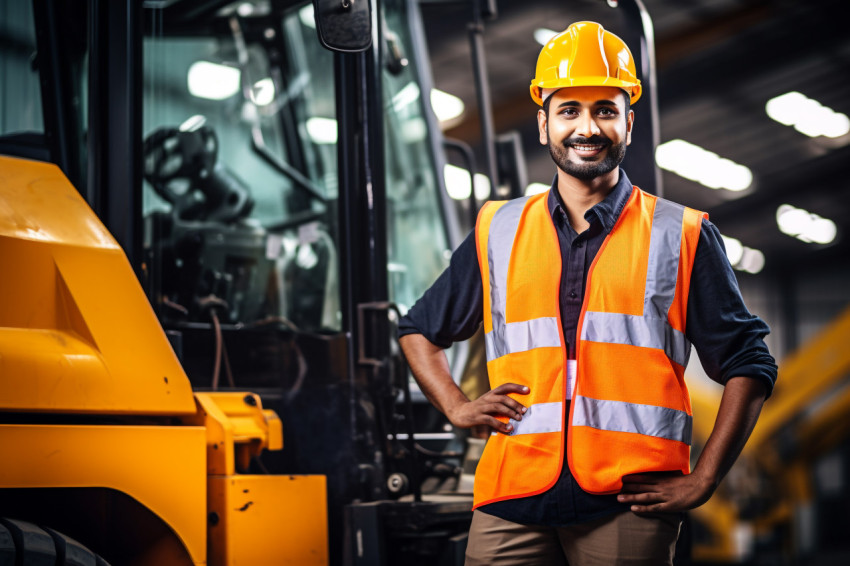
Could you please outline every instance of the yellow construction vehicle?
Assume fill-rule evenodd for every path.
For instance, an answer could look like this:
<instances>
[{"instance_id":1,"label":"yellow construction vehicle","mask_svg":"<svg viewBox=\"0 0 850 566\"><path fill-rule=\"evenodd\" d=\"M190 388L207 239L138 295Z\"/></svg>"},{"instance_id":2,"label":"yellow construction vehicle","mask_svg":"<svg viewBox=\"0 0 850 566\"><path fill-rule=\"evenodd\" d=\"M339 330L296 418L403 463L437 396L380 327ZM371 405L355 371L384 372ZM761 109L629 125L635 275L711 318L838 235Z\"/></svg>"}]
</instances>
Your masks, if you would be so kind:
<instances>
[{"instance_id":1,"label":"yellow construction vehicle","mask_svg":"<svg viewBox=\"0 0 850 566\"><path fill-rule=\"evenodd\" d=\"M458 234L443 184L443 160L416 3L412 2L125 0L0 0L0 460L0 564L307 564L454 563L462 553L471 504L468 494L427 495L460 477L454 435L427 404L413 402L390 324L441 272Z\"/></svg>"}]
</instances>

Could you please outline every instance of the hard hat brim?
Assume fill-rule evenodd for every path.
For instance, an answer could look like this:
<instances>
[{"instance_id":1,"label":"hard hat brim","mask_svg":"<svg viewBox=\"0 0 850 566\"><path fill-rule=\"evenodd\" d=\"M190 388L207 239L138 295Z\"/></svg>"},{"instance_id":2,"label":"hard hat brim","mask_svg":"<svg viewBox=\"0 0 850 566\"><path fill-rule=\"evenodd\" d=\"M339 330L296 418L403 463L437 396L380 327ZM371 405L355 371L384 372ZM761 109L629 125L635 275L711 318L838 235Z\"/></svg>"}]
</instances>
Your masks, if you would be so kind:
<instances>
[{"instance_id":1,"label":"hard hat brim","mask_svg":"<svg viewBox=\"0 0 850 566\"><path fill-rule=\"evenodd\" d=\"M600 86L620 88L628 93L630 97L630 104L633 104L640 99L642 92L642 88L639 81L637 83L616 78L600 76L597 77L564 78L546 81L535 81L530 86L530 92L532 99L540 106L544 105L541 93L543 89L553 89L557 90L562 88L588 86Z\"/></svg>"}]
</instances>

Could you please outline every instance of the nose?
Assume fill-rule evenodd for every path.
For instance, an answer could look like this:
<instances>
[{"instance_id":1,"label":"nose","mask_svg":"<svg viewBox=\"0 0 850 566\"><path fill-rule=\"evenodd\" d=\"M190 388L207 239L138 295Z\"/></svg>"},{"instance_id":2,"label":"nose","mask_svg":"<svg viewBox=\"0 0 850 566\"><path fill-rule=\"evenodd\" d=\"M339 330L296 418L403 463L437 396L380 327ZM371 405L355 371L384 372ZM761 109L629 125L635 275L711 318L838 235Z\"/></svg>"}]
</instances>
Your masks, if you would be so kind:
<instances>
[{"instance_id":1,"label":"nose","mask_svg":"<svg viewBox=\"0 0 850 566\"><path fill-rule=\"evenodd\" d=\"M601 131L590 111L584 111L578 119L577 127L575 133L584 137L588 138L592 136L601 134Z\"/></svg>"}]
</instances>

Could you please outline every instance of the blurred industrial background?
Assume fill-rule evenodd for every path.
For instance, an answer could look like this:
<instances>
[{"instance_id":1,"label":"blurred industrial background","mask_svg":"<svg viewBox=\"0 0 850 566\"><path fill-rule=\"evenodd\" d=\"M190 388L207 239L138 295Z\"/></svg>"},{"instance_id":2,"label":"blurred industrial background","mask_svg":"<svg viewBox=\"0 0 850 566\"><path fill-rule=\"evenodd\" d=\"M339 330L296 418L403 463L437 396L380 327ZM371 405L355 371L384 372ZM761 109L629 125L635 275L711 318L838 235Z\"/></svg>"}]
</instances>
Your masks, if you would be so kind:
<instances>
[{"instance_id":1,"label":"blurred industrial background","mask_svg":"<svg viewBox=\"0 0 850 566\"><path fill-rule=\"evenodd\" d=\"M547 190L556 170L540 144L529 85L542 44L574 21L593 20L622 37L636 54L647 94L634 106L636 138L623 165L634 184L708 213L721 232L746 302L773 330L766 340L780 367L778 383L743 454L711 501L689 515L676 564L850 565L850 150L850 39L846 1L832 0L386 0L355 3L357 19L326 19L338 3L327 0L0 0L0 437L0 561L46 542L54 558L76 539L114 564L460 564L465 546L476 445L431 408L408 375L391 326L441 273L483 201ZM695 355L687 371L694 410L694 458L709 435L723 388L707 379ZM449 350L454 378L485 378L479 343ZM130 261L110 255L118 243Z\"/></svg>"}]
</instances>

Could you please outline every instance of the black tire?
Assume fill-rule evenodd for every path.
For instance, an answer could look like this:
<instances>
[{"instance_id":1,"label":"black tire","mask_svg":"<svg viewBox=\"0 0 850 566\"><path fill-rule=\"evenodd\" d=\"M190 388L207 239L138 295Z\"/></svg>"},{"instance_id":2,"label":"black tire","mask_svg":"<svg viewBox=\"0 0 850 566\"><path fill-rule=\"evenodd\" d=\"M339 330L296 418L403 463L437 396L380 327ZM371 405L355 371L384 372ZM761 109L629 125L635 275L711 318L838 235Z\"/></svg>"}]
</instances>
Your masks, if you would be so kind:
<instances>
[{"instance_id":1,"label":"black tire","mask_svg":"<svg viewBox=\"0 0 850 566\"><path fill-rule=\"evenodd\" d=\"M109 566L107 562L78 542L63 534L46 527L42 528L31 523L13 519L0 518L0 566Z\"/></svg>"}]
</instances>

